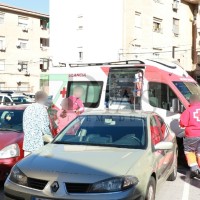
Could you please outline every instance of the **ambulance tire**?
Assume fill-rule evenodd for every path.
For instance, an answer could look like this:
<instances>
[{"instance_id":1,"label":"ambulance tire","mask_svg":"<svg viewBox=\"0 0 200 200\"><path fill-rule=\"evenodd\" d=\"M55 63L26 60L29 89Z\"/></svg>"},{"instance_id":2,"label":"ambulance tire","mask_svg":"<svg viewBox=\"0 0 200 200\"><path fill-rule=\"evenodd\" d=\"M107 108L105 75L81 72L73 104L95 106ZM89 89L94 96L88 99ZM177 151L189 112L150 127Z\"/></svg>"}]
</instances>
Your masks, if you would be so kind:
<instances>
[{"instance_id":1,"label":"ambulance tire","mask_svg":"<svg viewBox=\"0 0 200 200\"><path fill-rule=\"evenodd\" d=\"M147 191L146 195L145 200L155 200L156 192L156 181L154 177L151 177L147 188Z\"/></svg>"}]
</instances>

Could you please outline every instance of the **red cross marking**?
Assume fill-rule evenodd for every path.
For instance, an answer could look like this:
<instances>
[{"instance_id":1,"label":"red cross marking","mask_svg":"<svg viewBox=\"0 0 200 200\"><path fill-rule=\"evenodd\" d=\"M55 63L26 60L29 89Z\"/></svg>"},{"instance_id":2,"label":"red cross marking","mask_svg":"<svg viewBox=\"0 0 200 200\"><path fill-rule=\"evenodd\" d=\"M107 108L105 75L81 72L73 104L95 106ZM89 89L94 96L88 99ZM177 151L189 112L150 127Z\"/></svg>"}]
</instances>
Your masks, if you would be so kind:
<instances>
[{"instance_id":1,"label":"red cross marking","mask_svg":"<svg viewBox=\"0 0 200 200\"><path fill-rule=\"evenodd\" d=\"M195 109L197 110L193 113L193 117L199 122L200 122L200 109Z\"/></svg>"},{"instance_id":2,"label":"red cross marking","mask_svg":"<svg viewBox=\"0 0 200 200\"><path fill-rule=\"evenodd\" d=\"M62 91L60 91L60 93L62 96L62 98L65 98L67 93L67 91L65 87L64 86Z\"/></svg>"}]
</instances>

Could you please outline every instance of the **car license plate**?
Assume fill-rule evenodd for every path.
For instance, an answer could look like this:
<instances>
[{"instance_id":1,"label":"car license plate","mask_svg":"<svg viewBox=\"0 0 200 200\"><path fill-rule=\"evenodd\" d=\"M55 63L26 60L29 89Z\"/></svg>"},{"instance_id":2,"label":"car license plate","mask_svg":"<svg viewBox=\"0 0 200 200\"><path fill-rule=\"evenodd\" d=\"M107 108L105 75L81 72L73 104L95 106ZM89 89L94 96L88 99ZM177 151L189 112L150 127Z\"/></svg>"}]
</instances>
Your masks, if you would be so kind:
<instances>
[{"instance_id":1,"label":"car license plate","mask_svg":"<svg viewBox=\"0 0 200 200\"><path fill-rule=\"evenodd\" d=\"M37 197L33 197L32 200L49 200L51 199Z\"/></svg>"}]
</instances>

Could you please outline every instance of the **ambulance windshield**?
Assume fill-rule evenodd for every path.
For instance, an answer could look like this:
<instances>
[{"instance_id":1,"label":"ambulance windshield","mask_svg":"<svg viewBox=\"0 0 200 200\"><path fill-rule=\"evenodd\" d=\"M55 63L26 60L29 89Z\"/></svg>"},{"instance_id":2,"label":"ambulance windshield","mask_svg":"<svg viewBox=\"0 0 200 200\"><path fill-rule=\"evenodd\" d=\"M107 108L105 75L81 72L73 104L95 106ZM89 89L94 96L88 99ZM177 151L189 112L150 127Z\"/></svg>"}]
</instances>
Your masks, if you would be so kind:
<instances>
[{"instance_id":1,"label":"ambulance windshield","mask_svg":"<svg viewBox=\"0 0 200 200\"><path fill-rule=\"evenodd\" d=\"M200 95L200 88L196 83L192 82L173 82L174 84L186 99L189 100L191 95L193 94L197 94Z\"/></svg>"}]
</instances>

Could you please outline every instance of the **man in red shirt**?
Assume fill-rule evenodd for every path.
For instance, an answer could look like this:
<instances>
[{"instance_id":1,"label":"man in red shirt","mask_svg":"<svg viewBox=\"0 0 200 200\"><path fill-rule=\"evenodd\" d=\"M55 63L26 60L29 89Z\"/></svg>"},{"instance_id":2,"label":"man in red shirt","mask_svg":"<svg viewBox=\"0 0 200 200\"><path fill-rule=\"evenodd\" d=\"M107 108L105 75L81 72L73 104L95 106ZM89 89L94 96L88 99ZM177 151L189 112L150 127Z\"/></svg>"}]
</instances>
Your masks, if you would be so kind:
<instances>
[{"instance_id":1,"label":"man in red shirt","mask_svg":"<svg viewBox=\"0 0 200 200\"><path fill-rule=\"evenodd\" d=\"M190 105L182 114L180 120L180 126L184 128L185 128L184 148L185 153L188 164L191 170L193 178L195 176L200 177L200 97L197 95L192 95L190 99Z\"/></svg>"}]
</instances>

